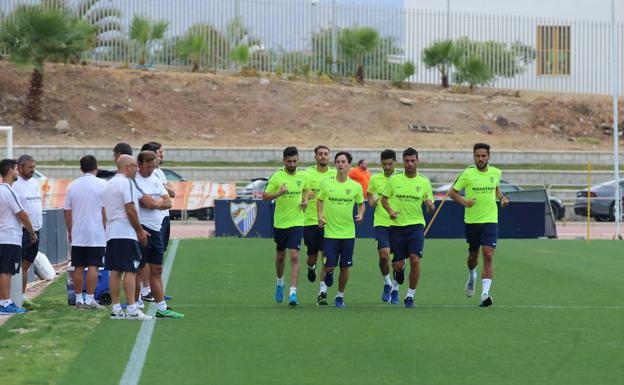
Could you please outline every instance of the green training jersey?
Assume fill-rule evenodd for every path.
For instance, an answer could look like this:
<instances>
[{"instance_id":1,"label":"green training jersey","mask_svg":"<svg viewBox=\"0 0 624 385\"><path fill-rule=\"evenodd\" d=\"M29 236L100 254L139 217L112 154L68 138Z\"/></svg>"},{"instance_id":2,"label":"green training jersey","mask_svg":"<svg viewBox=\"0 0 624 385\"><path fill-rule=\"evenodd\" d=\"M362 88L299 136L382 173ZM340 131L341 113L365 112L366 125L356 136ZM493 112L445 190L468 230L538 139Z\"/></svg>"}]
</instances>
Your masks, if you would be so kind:
<instances>
[{"instance_id":1,"label":"green training jersey","mask_svg":"<svg viewBox=\"0 0 624 385\"><path fill-rule=\"evenodd\" d=\"M323 214L326 221L324 233L324 238L341 239L355 238L355 234L354 213L353 209L355 204L360 204L364 202L362 185L349 178L344 182L339 182L335 178L331 178L324 181L321 185L318 200L323 201Z\"/></svg>"},{"instance_id":2,"label":"green training jersey","mask_svg":"<svg viewBox=\"0 0 624 385\"><path fill-rule=\"evenodd\" d=\"M390 176L387 176L382 172L373 175L369 181L368 192L369 196L373 195L377 200L377 204L375 208L374 219L374 227L380 226L387 227L391 226L391 220L387 212L381 203L382 194L385 189Z\"/></svg>"},{"instance_id":3,"label":"green training jersey","mask_svg":"<svg viewBox=\"0 0 624 385\"><path fill-rule=\"evenodd\" d=\"M464 217L464 221L469 224L480 223L498 223L498 209L496 201L496 188L500 185L501 171L493 166L488 166L487 171L479 171L477 167L471 166L464 170L453 187L456 191L465 190L465 199L474 199L475 203L473 207L469 208L465 208Z\"/></svg>"},{"instance_id":4,"label":"green training jersey","mask_svg":"<svg viewBox=\"0 0 624 385\"><path fill-rule=\"evenodd\" d=\"M274 227L282 229L298 226L303 226L304 222L304 212L300 206L302 199L302 190L309 190L306 173L298 171L293 175L288 174L284 169L280 169L270 176L264 192L271 193L275 193L279 191L281 186L285 184L287 188L287 192L275 199L274 223Z\"/></svg>"},{"instance_id":5,"label":"green training jersey","mask_svg":"<svg viewBox=\"0 0 624 385\"><path fill-rule=\"evenodd\" d=\"M383 195L387 197L390 206L394 211L399 213L396 219L390 219L391 226L425 225L425 220L422 207L425 200L433 200L432 187L429 179L419 174L411 178L402 172L401 174L396 174L390 177Z\"/></svg>"},{"instance_id":6,"label":"green training jersey","mask_svg":"<svg viewBox=\"0 0 624 385\"><path fill-rule=\"evenodd\" d=\"M308 179L309 188L315 195L309 200L308 207L305 212L305 219L304 224L305 226L318 225L318 220L316 208L317 196L320 190L321 182L331 177L335 177L337 172L335 168L329 167L326 172L318 172L316 166L312 166L307 168L306 172Z\"/></svg>"}]
</instances>

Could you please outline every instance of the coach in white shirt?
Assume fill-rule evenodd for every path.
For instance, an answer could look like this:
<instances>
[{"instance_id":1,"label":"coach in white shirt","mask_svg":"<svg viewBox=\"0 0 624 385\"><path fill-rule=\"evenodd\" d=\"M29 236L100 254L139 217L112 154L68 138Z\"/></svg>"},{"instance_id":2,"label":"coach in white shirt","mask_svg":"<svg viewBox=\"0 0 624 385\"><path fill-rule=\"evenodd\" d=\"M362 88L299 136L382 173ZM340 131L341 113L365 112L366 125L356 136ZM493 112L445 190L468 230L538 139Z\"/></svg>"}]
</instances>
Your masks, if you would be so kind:
<instances>
[{"instance_id":1,"label":"coach in white shirt","mask_svg":"<svg viewBox=\"0 0 624 385\"><path fill-rule=\"evenodd\" d=\"M147 320L151 318L138 309L135 300L135 290L136 274L141 258L139 243L143 246L147 245L148 233L141 227L138 210L140 193L132 179L136 176L137 166L136 160L128 155L122 155L116 161L118 173L108 182L102 196L102 201L105 209L106 223L106 245L105 268L110 271L109 286L111 293L112 305L111 319L126 319ZM120 284L123 275L123 285L128 305L126 315L122 310L120 302Z\"/></svg>"},{"instance_id":2,"label":"coach in white shirt","mask_svg":"<svg viewBox=\"0 0 624 385\"><path fill-rule=\"evenodd\" d=\"M28 233L32 244L38 241L37 235L33 229L28 216L16 193L11 187L18 173L16 160L10 159L5 159L0 162L0 174L4 183L0 183L0 314L13 314L26 312L24 308L17 307L10 299L11 276L19 272L22 255L22 226Z\"/></svg>"},{"instance_id":3,"label":"coach in white shirt","mask_svg":"<svg viewBox=\"0 0 624 385\"><path fill-rule=\"evenodd\" d=\"M96 177L97 169L97 159L91 155L86 155L80 159L80 168L83 174L69 185L66 192L64 204L64 216L71 247L71 265L75 268L72 276L76 295L76 309L104 310L105 308L96 302L94 296L98 278L99 267L103 265L106 244L105 225L106 219L102 203L102 194L106 187L106 181ZM86 287L86 294L83 299L84 282L83 278L85 266L87 268Z\"/></svg>"},{"instance_id":4,"label":"coach in white shirt","mask_svg":"<svg viewBox=\"0 0 624 385\"><path fill-rule=\"evenodd\" d=\"M149 269L149 280L152 294L158 306L156 317L161 318L183 318L182 314L175 312L168 307L165 301L161 276L164 250L161 235L161 228L164 210L171 207L171 199L161 182L153 173L158 163L155 152L149 151L142 151L138 156L138 171L135 180L143 195L140 200L140 220L144 230L150 234L147 247L142 248L142 264L148 263Z\"/></svg>"},{"instance_id":5,"label":"coach in white shirt","mask_svg":"<svg viewBox=\"0 0 624 385\"><path fill-rule=\"evenodd\" d=\"M22 234L22 291L24 295L23 307L28 310L32 310L36 305L32 302L26 299L25 294L28 278L28 271L35 259L39 251L39 230L41 229L43 220L41 188L39 184L33 177L36 166L35 160L29 155L21 155L17 162L19 175L12 187L17 194L31 222L33 230L37 233L37 242L31 242L31 236L24 227Z\"/></svg>"}]
</instances>

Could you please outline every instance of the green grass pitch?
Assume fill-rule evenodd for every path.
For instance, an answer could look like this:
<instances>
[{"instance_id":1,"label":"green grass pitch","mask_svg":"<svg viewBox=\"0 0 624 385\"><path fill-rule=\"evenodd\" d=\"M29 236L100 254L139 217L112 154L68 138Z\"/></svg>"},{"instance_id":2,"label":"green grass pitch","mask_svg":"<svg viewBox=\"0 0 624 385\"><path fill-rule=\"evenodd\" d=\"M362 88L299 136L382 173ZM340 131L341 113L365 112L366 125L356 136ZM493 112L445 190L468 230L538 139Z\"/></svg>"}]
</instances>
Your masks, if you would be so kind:
<instances>
[{"instance_id":1,"label":"green grass pitch","mask_svg":"<svg viewBox=\"0 0 624 385\"><path fill-rule=\"evenodd\" d=\"M446 384L451 385L550 384L620 384L624 375L624 255L620 241L600 241L501 240L495 256L495 276L491 292L495 306L485 309L477 307L480 284L474 299L464 297L466 244L459 240L426 240L421 279L413 310L380 302L382 284L373 240L358 240L349 284L345 294L346 309L315 306L319 283L310 284L305 277L305 261L300 273L299 296L301 305L294 309L274 301L274 247L271 240L247 239L213 239L181 241L166 291L175 298L169 304L187 315L183 320L157 320L139 384L298 384ZM63 276L40 297L41 310L12 318L0 330L0 363L3 384L118 384L136 340L140 322L108 321L107 314L76 311L66 306ZM336 284L328 292L333 300Z\"/></svg>"}]
</instances>

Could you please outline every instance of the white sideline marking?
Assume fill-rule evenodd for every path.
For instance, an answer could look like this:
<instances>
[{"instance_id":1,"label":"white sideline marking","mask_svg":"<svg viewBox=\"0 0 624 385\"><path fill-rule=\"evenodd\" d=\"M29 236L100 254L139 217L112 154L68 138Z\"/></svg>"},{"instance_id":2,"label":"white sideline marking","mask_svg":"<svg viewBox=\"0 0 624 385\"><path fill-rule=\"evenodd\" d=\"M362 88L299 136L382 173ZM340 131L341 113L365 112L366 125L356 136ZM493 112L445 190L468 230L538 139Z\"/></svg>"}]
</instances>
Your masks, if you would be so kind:
<instances>
[{"instance_id":1,"label":"white sideline marking","mask_svg":"<svg viewBox=\"0 0 624 385\"><path fill-rule=\"evenodd\" d=\"M618 305L592 306L590 305L524 305L520 304L516 305L495 305L491 308L510 309L526 309L549 310L624 310L624 306ZM212 308L274 308L276 304L257 305L249 304L177 304L179 308L189 307ZM472 304L421 304L423 305L415 304L415 308L465 308L467 309L478 308L477 303ZM403 305L377 304L348 304L347 307L359 307L357 308L367 307L371 308L382 307L391 309L404 307ZM310 306L322 308L334 308L331 304L328 306L318 306L310 302Z\"/></svg>"},{"instance_id":2,"label":"white sideline marking","mask_svg":"<svg viewBox=\"0 0 624 385\"><path fill-rule=\"evenodd\" d=\"M143 321L130 356L119 384L122 385L134 385L138 384L142 371L151 340L156 320L154 319L148 321ZM176 239L173 241L163 268L162 278L163 288L163 292L165 292L170 273L180 240ZM151 303L149 308L147 314L153 317L156 311L157 307L156 303Z\"/></svg>"}]
</instances>

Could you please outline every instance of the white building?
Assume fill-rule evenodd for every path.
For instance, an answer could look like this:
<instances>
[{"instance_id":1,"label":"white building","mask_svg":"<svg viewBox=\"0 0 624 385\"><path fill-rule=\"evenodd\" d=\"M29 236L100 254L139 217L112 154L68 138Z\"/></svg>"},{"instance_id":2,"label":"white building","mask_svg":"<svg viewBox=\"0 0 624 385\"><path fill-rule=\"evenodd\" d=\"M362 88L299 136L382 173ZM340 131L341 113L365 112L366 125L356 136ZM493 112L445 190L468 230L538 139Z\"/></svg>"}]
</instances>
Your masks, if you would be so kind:
<instances>
[{"instance_id":1,"label":"white building","mask_svg":"<svg viewBox=\"0 0 624 385\"><path fill-rule=\"evenodd\" d=\"M427 70L421 63L422 50L436 41L449 38L456 39L464 37L474 41L495 41L509 44L520 43L535 49L535 60L531 61L523 73L511 78L497 77L491 85L498 87L538 90L609 94L611 90L610 74L611 0L526 0L522 1L500 0L405 0L406 16L405 50L407 57L419 64L419 70L414 80L418 82L433 83L438 81L439 76L435 70ZM624 2L616 1L616 19L618 23L618 65L620 76L620 88L622 88L622 47L624 32Z\"/></svg>"}]
</instances>

